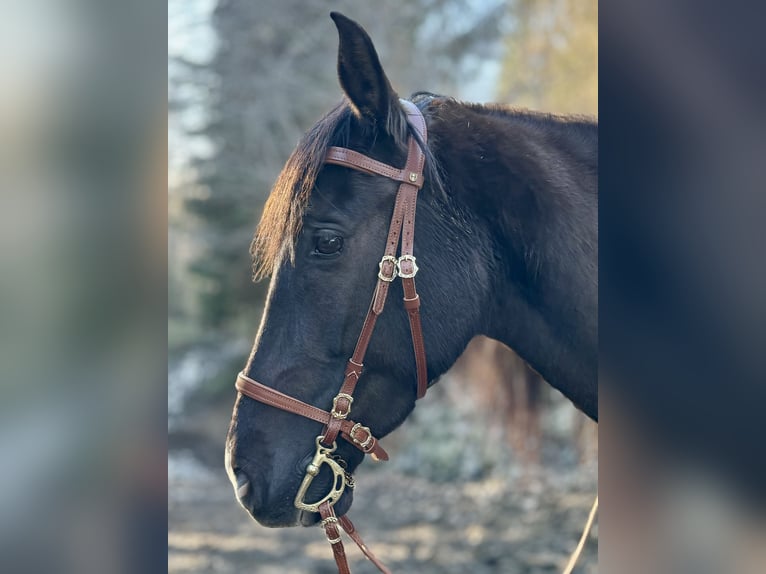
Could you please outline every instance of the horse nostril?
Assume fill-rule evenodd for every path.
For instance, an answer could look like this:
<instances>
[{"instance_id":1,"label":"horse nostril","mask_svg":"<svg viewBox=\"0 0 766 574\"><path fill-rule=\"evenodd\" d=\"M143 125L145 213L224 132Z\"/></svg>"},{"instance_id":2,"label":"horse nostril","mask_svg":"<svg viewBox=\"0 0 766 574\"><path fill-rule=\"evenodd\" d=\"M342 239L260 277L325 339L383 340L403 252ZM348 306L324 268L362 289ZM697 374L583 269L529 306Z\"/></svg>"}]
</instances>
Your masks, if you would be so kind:
<instances>
[{"instance_id":1,"label":"horse nostril","mask_svg":"<svg viewBox=\"0 0 766 574\"><path fill-rule=\"evenodd\" d=\"M240 470L235 470L236 484L236 495L240 500L244 500L250 492L250 482L247 476Z\"/></svg>"}]
</instances>

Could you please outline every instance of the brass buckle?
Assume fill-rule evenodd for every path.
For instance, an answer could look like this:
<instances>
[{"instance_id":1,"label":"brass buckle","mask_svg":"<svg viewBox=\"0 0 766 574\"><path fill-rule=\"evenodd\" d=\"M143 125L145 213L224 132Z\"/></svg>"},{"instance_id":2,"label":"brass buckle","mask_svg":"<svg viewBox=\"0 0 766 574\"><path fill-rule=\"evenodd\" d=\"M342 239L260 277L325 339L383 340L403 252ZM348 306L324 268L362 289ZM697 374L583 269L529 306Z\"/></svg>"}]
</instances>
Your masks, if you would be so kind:
<instances>
[{"instance_id":1,"label":"brass buckle","mask_svg":"<svg viewBox=\"0 0 766 574\"><path fill-rule=\"evenodd\" d=\"M398 260L396 257L389 255L384 255L379 263L379 269L378 278L386 282L391 282L397 277L398 273ZM392 271L390 276L384 275L383 267L386 262L392 263Z\"/></svg>"},{"instance_id":2,"label":"brass buckle","mask_svg":"<svg viewBox=\"0 0 766 574\"><path fill-rule=\"evenodd\" d=\"M419 269L416 263L416 258L411 255L406 254L399 257L397 262L398 272L399 277L404 278L413 278L417 273ZM403 272L401 265L402 261L410 261L412 264L412 273L407 273Z\"/></svg>"},{"instance_id":3,"label":"brass buckle","mask_svg":"<svg viewBox=\"0 0 766 574\"><path fill-rule=\"evenodd\" d=\"M349 435L353 441L355 443L361 447L365 452L372 446L374 442L374 438L369 428L360 424L361 423L356 423L352 428L349 433ZM366 432L368 436L363 442L356 438L356 434L359 430Z\"/></svg>"},{"instance_id":4,"label":"brass buckle","mask_svg":"<svg viewBox=\"0 0 766 574\"><path fill-rule=\"evenodd\" d=\"M344 393L340 393L333 398L333 406L331 410L331 414L333 418L340 419L346 419L351 409L351 405L353 402L353 398L351 395ZM348 410L345 412L341 412L337 410L337 401L342 398L347 399L349 404Z\"/></svg>"},{"instance_id":5,"label":"brass buckle","mask_svg":"<svg viewBox=\"0 0 766 574\"><path fill-rule=\"evenodd\" d=\"M297 509L312 512L319 512L319 506L327 501L332 507L341 497L347 485L345 472L341 465L329 455L336 450L337 445L335 441L330 448L325 447L320 443L324 437L320 435L316 439L316 451L311 462L306 468L306 473L296 495L294 505ZM304 499L313 479L319 474L322 464L328 464L334 476L330 492L318 501L309 504Z\"/></svg>"}]
</instances>

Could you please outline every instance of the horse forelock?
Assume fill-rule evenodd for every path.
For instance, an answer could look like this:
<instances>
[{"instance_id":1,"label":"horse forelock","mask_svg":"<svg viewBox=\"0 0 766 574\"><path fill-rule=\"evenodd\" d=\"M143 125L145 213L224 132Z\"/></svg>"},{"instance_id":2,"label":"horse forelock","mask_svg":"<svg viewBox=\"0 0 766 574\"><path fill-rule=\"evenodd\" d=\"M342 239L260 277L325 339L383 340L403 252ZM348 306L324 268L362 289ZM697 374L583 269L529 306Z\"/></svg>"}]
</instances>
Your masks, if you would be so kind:
<instances>
[{"instance_id":1,"label":"horse forelock","mask_svg":"<svg viewBox=\"0 0 766 574\"><path fill-rule=\"evenodd\" d=\"M324 159L330 146L348 147L352 126L362 130L362 137L369 147L361 151L366 154L374 144L381 128L392 138L396 146L406 150L407 135L415 133L406 123L404 110L394 105L385 126L370 126L360 122L354 122L354 115L348 102L344 100L307 131L299 141L279 175L267 200L251 246L254 281L271 275L275 265L286 255L293 261L295 242L301 230L303 217L320 172L325 164ZM443 194L442 178L438 165L427 146L423 146L426 155L425 176L432 189Z\"/></svg>"},{"instance_id":2,"label":"horse forelock","mask_svg":"<svg viewBox=\"0 0 766 574\"><path fill-rule=\"evenodd\" d=\"M251 248L254 280L258 280L271 274L276 263L286 254L294 260L294 243L301 229L304 212L308 204L318 176L324 164L324 159L328 148L332 145L343 145L343 140L347 139L352 112L347 103L343 102L337 106L305 133L291 154L278 177L266 202Z\"/></svg>"}]
</instances>

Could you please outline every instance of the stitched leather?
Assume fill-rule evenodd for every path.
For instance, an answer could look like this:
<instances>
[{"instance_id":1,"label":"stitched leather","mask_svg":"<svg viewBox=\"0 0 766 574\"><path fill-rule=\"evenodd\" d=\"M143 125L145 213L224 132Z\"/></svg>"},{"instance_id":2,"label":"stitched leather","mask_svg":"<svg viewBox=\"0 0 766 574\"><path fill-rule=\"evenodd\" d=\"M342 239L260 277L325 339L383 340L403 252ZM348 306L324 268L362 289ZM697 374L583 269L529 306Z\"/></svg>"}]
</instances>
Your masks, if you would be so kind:
<instances>
[{"instance_id":1,"label":"stitched leather","mask_svg":"<svg viewBox=\"0 0 766 574\"><path fill-rule=\"evenodd\" d=\"M373 159L358 152L345 148L332 146L328 148L325 158L325 163L343 166L374 175L380 175L396 181L411 183L410 175L411 171L398 169ZM418 188L422 187L422 177L419 177L414 183Z\"/></svg>"},{"instance_id":2,"label":"stitched leather","mask_svg":"<svg viewBox=\"0 0 766 574\"><path fill-rule=\"evenodd\" d=\"M235 386L238 391L252 399L269 405L304 417L326 425L332 420L335 420L330 413L296 399L264 385L240 373L237 379ZM351 431L356 423L352 420L347 420L340 421L339 432L343 438L366 454L370 454L377 460L387 461L389 457L387 453L382 447L374 436L369 437L373 442L366 448L362 448L360 443L364 443L367 438L366 434L358 437L358 442L351 437Z\"/></svg>"},{"instance_id":3,"label":"stitched leather","mask_svg":"<svg viewBox=\"0 0 766 574\"><path fill-rule=\"evenodd\" d=\"M405 206L405 189L412 187L403 183L398 190L392 215L384 252L384 257L390 257L394 258L399 243L404 216ZM372 302L372 311L377 315L381 315L386 300L390 283L379 278ZM394 264L390 261L384 261L382 272L387 276L391 276L395 268Z\"/></svg>"},{"instance_id":4,"label":"stitched leather","mask_svg":"<svg viewBox=\"0 0 766 574\"><path fill-rule=\"evenodd\" d=\"M404 305L407 312L410 325L416 364L417 378L417 399L423 398L426 394L428 382L426 358L422 332L419 309L420 305L420 298L416 291L414 278L403 278L402 282L404 294Z\"/></svg>"},{"instance_id":5,"label":"stitched leather","mask_svg":"<svg viewBox=\"0 0 766 574\"><path fill-rule=\"evenodd\" d=\"M332 507L328 501L319 506L319 510L326 536L331 545L336 564L338 568L339 574L351 574L340 533L339 522Z\"/></svg>"},{"instance_id":6,"label":"stitched leather","mask_svg":"<svg viewBox=\"0 0 766 574\"><path fill-rule=\"evenodd\" d=\"M401 254L412 256L413 252L415 211L418 190L422 185L425 156L414 138L410 137L408 143L408 157L404 168L394 177L396 169L344 148L330 148L327 161L366 172L371 171L402 182L397 193L386 242L381 272L386 276L392 276L395 268L393 263L385 257L394 258L401 239ZM378 316L382 313L388 293L390 282L378 278L372 302L362 327L352 359L362 365ZM421 398L427 385L427 373L425 367L425 353L418 311L408 312L417 367L417 397ZM330 445L341 431L341 424L335 419L330 421L324 433L324 445ZM353 395L359 376L351 375L347 366L346 375L339 393ZM408 118L421 118L416 127L425 142L425 122L416 107L414 112L408 109ZM405 292L405 298L417 297L414 288L414 280L409 278L409 295ZM413 262L407 259L402 270L406 274L412 274ZM342 410L346 410L346 399L340 399ZM415 174L412 179L409 174Z\"/></svg>"},{"instance_id":7,"label":"stitched leather","mask_svg":"<svg viewBox=\"0 0 766 574\"><path fill-rule=\"evenodd\" d=\"M420 299L416 290L414 277L402 277L402 281L404 296L404 305L407 310L416 362L417 380L417 399L425 396L428 381L426 356L419 313ZM401 275L411 275L414 271L414 262L406 256L414 256L414 226L417 202L417 188L409 187L406 191L405 215L403 223L400 268ZM410 138L406 170L422 174L425 162L425 156L414 138ZM403 101L402 104L408 115L408 120L420 135L423 143L427 143L427 132L424 118L417 107L410 102Z\"/></svg>"}]
</instances>

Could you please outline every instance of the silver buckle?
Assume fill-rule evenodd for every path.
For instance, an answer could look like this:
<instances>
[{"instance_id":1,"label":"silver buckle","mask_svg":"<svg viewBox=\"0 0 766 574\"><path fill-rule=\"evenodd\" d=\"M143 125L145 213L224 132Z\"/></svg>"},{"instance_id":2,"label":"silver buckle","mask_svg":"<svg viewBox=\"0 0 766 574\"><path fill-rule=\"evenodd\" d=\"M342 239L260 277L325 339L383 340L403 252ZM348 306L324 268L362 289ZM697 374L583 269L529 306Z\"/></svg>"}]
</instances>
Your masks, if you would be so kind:
<instances>
[{"instance_id":1,"label":"silver buckle","mask_svg":"<svg viewBox=\"0 0 766 574\"><path fill-rule=\"evenodd\" d=\"M419 269L416 263L416 258L412 255L403 255L397 260L398 273L399 277L404 278L413 278L417 273ZM412 273L407 273L403 272L401 265L402 261L410 261L412 264Z\"/></svg>"},{"instance_id":2,"label":"silver buckle","mask_svg":"<svg viewBox=\"0 0 766 574\"><path fill-rule=\"evenodd\" d=\"M396 257L389 255L384 255L379 263L379 269L378 278L386 282L391 282L397 277L398 273L398 261ZM383 267L386 262L392 263L392 271L390 276L384 275Z\"/></svg>"}]
</instances>

